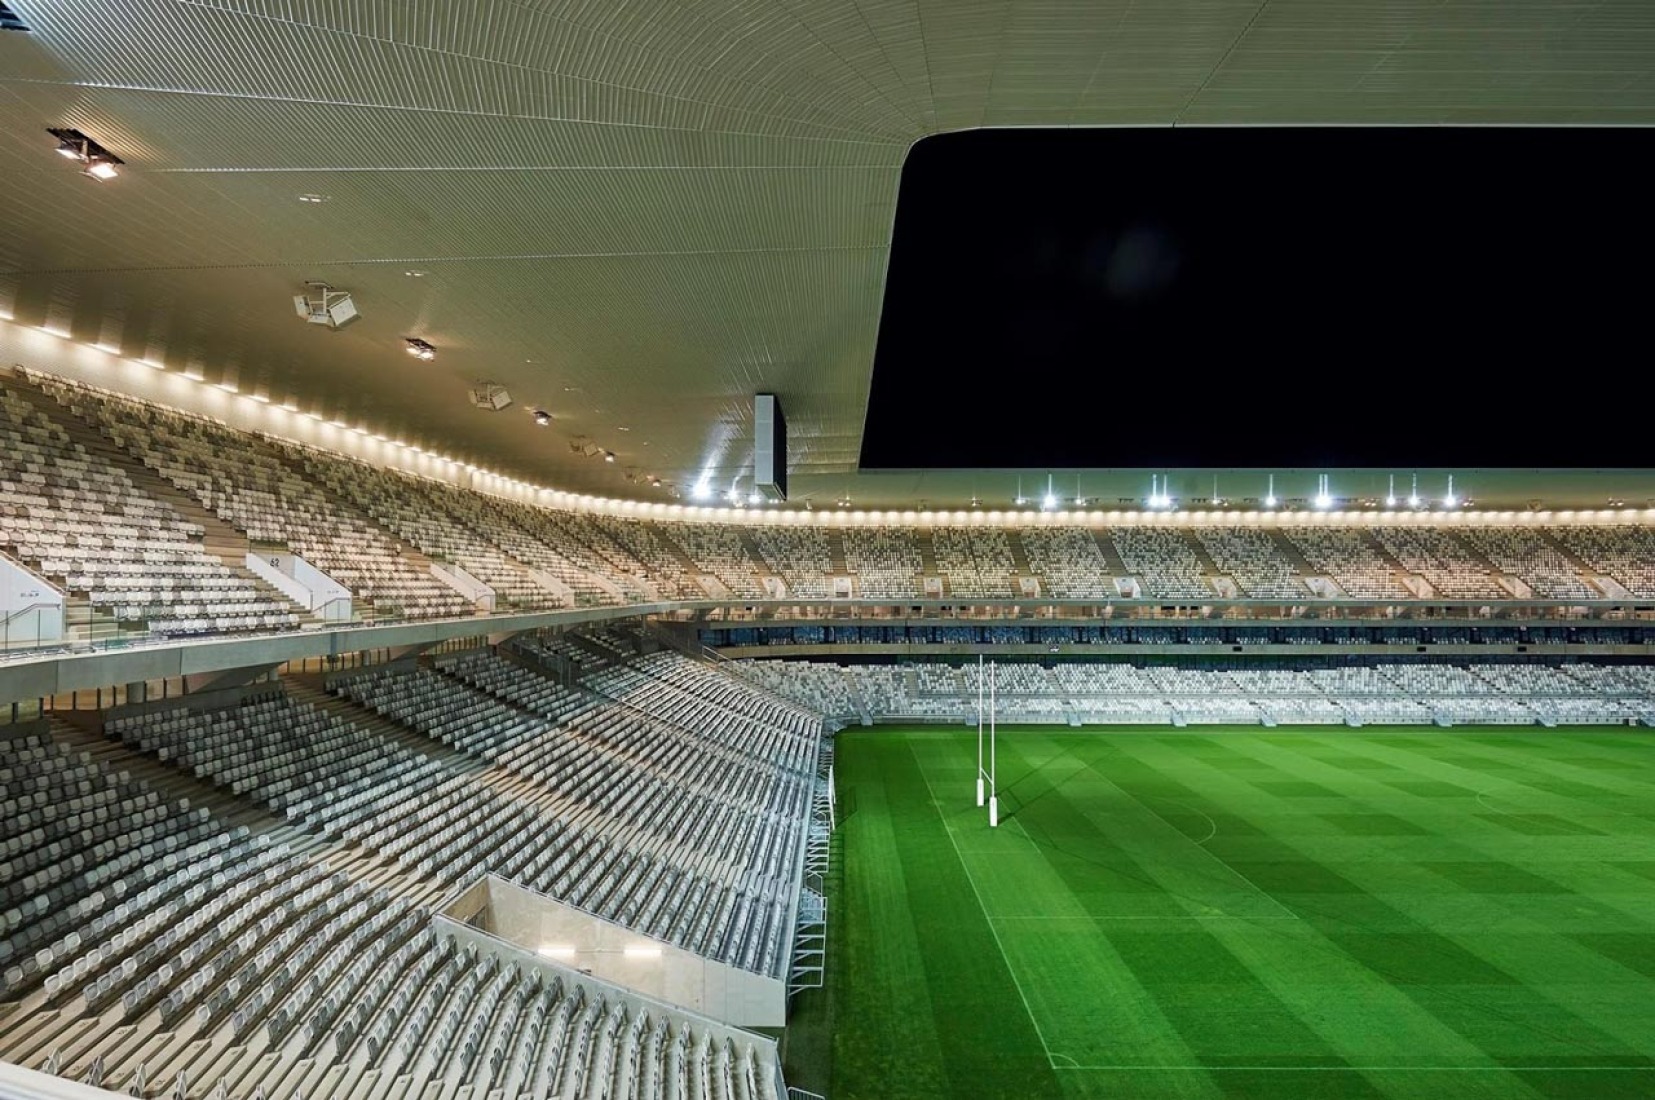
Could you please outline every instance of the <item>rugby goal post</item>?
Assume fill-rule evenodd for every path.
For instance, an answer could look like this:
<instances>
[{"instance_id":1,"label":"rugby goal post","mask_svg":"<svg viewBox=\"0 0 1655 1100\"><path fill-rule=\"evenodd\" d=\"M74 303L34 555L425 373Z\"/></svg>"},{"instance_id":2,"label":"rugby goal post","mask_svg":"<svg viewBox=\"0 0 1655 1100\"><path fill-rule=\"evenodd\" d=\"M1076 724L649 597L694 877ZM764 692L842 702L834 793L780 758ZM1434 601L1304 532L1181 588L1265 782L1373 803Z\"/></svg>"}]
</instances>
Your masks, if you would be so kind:
<instances>
[{"instance_id":1,"label":"rugby goal post","mask_svg":"<svg viewBox=\"0 0 1655 1100\"><path fill-rule=\"evenodd\" d=\"M982 808L987 803L990 827L998 827L998 804L995 782L996 766L995 735L996 713L996 686L995 663L988 663L987 703L988 755L988 767L984 768L984 725L985 721L984 700L984 658L979 653L978 678L976 805Z\"/></svg>"}]
</instances>

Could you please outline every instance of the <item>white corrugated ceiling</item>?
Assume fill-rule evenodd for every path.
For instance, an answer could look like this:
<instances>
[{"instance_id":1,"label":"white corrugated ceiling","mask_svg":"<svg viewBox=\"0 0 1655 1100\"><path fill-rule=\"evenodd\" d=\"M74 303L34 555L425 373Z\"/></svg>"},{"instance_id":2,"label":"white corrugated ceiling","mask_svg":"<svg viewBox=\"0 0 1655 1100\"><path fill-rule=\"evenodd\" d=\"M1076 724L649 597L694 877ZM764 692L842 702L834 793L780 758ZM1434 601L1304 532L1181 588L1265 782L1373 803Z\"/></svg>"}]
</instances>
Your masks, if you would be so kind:
<instances>
[{"instance_id":1,"label":"white corrugated ceiling","mask_svg":"<svg viewBox=\"0 0 1655 1100\"><path fill-rule=\"evenodd\" d=\"M646 499L663 491L624 480L628 471L686 485L705 469L721 487L750 459L748 401L756 389L782 393L793 429L796 485L816 498L942 499L967 483L959 476L855 476L899 172L910 144L928 134L971 127L1295 123L1648 123L1655 120L1655 6L1643 0L1597 2L1269 0L567 0L14 0L33 33L0 33L0 312L404 438L543 484ZM45 126L80 127L128 161L120 181L94 185L52 154ZM301 324L288 300L310 278L352 290L364 319L337 334ZM495 416L468 407L466 386L484 377L507 385L519 405ZM422 336L441 350L435 364L416 364L399 350L403 336ZM573 436L618 453L614 466L571 454ZM557 427L537 431L523 411L536 404L555 412Z\"/></svg>"}]
</instances>

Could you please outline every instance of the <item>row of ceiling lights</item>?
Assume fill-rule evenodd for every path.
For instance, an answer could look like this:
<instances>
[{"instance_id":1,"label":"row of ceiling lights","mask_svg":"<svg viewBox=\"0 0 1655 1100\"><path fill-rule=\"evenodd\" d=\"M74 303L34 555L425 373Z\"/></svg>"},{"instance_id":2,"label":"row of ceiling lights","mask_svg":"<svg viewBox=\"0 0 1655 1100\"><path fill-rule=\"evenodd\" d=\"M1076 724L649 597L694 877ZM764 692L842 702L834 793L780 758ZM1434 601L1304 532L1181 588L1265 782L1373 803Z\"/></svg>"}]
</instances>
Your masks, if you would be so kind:
<instances>
[{"instance_id":1,"label":"row of ceiling lights","mask_svg":"<svg viewBox=\"0 0 1655 1100\"><path fill-rule=\"evenodd\" d=\"M356 427L339 420L329 420L316 412L301 412L295 403L287 401L279 405L283 411L406 451L451 466L459 467L492 480L527 490L550 491L515 478L495 473L471 463L462 462L451 457ZM186 374L174 374L181 380L216 389L262 405L272 405L271 399L259 393L241 394L238 387L230 383L210 383ZM1418 493L1418 474L1412 475L1411 492L1405 501L1411 509L1426 508L1430 502ZM1326 489L1326 482L1319 480L1320 493L1312 500L1318 508L1331 508L1338 502ZM1474 500L1455 497L1451 475L1447 494L1443 499L1444 505L1451 508L1474 505ZM1391 475L1389 492L1384 500L1386 508L1397 508L1404 500L1395 495L1395 475ZM711 493L704 477L691 493L697 501L710 499ZM61 339L72 340L70 333L44 326L36 326L39 332ZM659 487L671 487L656 476L641 476L628 480L643 481ZM131 360L156 371L166 371L166 365L147 359ZM99 344L85 345L108 355L120 357L119 349ZM1058 499L1050 490L1042 500L1043 506L1050 502L1049 510L1057 511ZM834 500L839 509L849 509L853 503L847 493ZM1617 509L1629 507L1624 498L1608 498L1606 506ZM1273 474L1268 481L1272 493L1265 501L1267 507L1273 507L1282 502L1273 494ZM750 494L744 498L747 503L767 503L759 494ZM743 497L733 488L725 497L733 503ZM1014 503L1027 507L1029 500L1020 493ZM975 510L983 504L980 497L973 497L970 504ZM1082 508L1090 501L1078 496L1073 502ZM919 513L928 514L933 510L920 501ZM802 503L805 510L813 510L811 502L807 500ZM1171 507L1173 499L1166 495L1164 507ZM1360 502L1378 506L1376 500ZM1530 508L1539 508L1539 501L1534 501ZM1193 503L1203 503L1197 497Z\"/></svg>"}]
</instances>

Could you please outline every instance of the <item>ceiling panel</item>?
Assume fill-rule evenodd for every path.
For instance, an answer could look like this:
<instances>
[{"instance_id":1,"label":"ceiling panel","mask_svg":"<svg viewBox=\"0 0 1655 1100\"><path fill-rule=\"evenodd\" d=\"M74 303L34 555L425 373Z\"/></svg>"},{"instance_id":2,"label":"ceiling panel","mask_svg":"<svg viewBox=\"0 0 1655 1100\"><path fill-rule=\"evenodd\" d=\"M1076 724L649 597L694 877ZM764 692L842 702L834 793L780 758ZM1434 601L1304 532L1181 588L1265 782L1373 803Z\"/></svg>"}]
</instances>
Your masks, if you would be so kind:
<instances>
[{"instance_id":1,"label":"ceiling panel","mask_svg":"<svg viewBox=\"0 0 1655 1100\"><path fill-rule=\"evenodd\" d=\"M706 470L723 485L748 461L748 400L760 388L783 393L797 455L795 482L808 494L874 501L966 490L970 476L855 473L901 166L910 144L931 133L981 126L1305 123L1649 123L1655 120L1655 6L1640 2L1271 0L519 0L16 0L33 33L0 35L0 310L214 380L224 379L514 474L579 490L636 496L627 466L687 485ZM121 180L97 186L51 155L50 125L79 126L129 162ZM355 293L364 319L336 334L299 323L288 301L306 279L326 279ZM499 417L473 412L464 391L481 377L506 383L520 404ZM412 372L399 340L415 334L439 346L439 359ZM570 438L591 438L623 459L612 466L573 456ZM549 432L519 414L532 403L559 415Z\"/></svg>"}]
</instances>

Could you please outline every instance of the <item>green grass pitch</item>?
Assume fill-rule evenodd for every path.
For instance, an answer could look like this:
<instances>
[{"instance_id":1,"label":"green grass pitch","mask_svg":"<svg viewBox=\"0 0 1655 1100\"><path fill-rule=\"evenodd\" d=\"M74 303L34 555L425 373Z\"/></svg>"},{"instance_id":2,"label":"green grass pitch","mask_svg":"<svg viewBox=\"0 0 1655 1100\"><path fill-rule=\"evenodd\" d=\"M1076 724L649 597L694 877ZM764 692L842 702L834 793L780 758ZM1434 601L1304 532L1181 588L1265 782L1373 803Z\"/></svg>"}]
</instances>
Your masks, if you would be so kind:
<instances>
[{"instance_id":1,"label":"green grass pitch","mask_svg":"<svg viewBox=\"0 0 1655 1100\"><path fill-rule=\"evenodd\" d=\"M803 1023L831 1043L831 1071L819 1075L832 1099L933 1097L1216 1098L1655 1098L1655 736L1628 730L1057 730L1047 727L1000 731L1001 828L991 831L974 803L975 731L937 726L846 730L838 737L839 862L832 893L828 988L800 1001Z\"/></svg>"}]
</instances>

